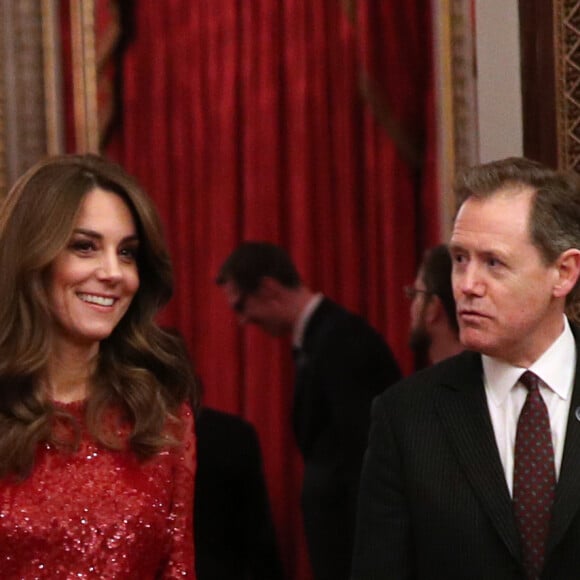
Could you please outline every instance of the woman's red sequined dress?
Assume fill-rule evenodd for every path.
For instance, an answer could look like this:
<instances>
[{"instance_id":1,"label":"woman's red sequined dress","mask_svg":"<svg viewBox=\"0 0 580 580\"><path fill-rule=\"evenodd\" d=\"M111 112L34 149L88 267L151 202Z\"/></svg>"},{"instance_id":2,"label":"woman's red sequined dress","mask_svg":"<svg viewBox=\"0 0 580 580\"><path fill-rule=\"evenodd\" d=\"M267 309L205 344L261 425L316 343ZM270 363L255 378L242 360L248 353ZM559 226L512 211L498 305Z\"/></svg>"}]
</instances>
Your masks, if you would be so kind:
<instances>
[{"instance_id":1,"label":"woman's red sequined dress","mask_svg":"<svg viewBox=\"0 0 580 580\"><path fill-rule=\"evenodd\" d=\"M179 578L195 578L193 562L192 515L195 451L192 413L188 406L184 406L181 415L184 422L184 441L182 446L165 451L144 462L139 462L131 451L110 451L96 444L83 428L79 451L67 454L46 443L39 448L34 469L30 477L20 482L0 480L0 577L4 580L20 579L73 578L126 579L137 580ZM61 405L83 425L84 403Z\"/></svg>"}]
</instances>

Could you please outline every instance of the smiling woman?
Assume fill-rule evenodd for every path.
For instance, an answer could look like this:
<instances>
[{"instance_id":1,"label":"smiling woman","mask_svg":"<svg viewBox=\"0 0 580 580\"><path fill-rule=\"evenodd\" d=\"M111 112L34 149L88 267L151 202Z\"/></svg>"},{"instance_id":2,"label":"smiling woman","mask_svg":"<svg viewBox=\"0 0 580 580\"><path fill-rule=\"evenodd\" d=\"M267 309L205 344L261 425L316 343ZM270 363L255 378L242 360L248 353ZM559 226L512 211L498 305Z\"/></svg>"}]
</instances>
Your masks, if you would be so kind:
<instances>
[{"instance_id":1,"label":"smiling woman","mask_svg":"<svg viewBox=\"0 0 580 580\"><path fill-rule=\"evenodd\" d=\"M180 342L155 324L154 316L172 293L171 266L156 212L149 198L120 167L93 155L52 157L35 165L13 186L0 210L0 418L0 566L7 577L90 576L124 578L193 577L192 504L195 461L192 412L187 403L193 387L192 372Z\"/></svg>"},{"instance_id":2,"label":"smiling woman","mask_svg":"<svg viewBox=\"0 0 580 580\"><path fill-rule=\"evenodd\" d=\"M128 309L139 286L139 276L136 261L138 238L136 225L129 207L119 195L96 187L88 192L82 201L71 239L67 246L55 259L50 269L48 291L50 308L55 322L55 343L60 345L59 352L70 350L74 352L80 347L90 360L98 350L99 342L109 336ZM62 399L63 393L53 393L53 397Z\"/></svg>"}]
</instances>

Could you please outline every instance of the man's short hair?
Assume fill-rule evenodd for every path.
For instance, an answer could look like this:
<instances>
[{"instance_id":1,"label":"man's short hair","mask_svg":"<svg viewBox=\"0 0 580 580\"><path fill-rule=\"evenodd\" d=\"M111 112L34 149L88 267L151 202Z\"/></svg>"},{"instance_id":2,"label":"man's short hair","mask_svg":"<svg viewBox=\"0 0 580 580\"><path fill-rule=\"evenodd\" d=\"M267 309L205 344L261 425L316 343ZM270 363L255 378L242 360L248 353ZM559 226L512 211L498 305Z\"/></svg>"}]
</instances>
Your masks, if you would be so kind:
<instances>
[{"instance_id":1,"label":"man's short hair","mask_svg":"<svg viewBox=\"0 0 580 580\"><path fill-rule=\"evenodd\" d=\"M571 248L580 249L580 177L571 171L557 171L527 158L511 157L469 168L458 174L454 188L459 208L469 198L484 199L492 196L499 192L531 190L533 194L529 228L532 242L538 249L546 264L552 264L561 253ZM568 303L577 299L579 292L579 283L567 297Z\"/></svg>"},{"instance_id":2,"label":"man's short hair","mask_svg":"<svg viewBox=\"0 0 580 580\"><path fill-rule=\"evenodd\" d=\"M444 244L440 244L426 251L420 269L422 280L425 285L425 289L431 294L438 296L441 301L450 324L453 330L458 334L459 330L456 314L456 306L451 282L452 262L448 247Z\"/></svg>"},{"instance_id":3,"label":"man's short hair","mask_svg":"<svg viewBox=\"0 0 580 580\"><path fill-rule=\"evenodd\" d=\"M252 293L258 289L263 278L269 277L274 279L287 288L298 288L302 284L301 279L289 255L280 247L268 242L246 241L239 245L228 257L222 265L216 278L216 283L221 286L227 282L233 282L241 292Z\"/></svg>"}]
</instances>

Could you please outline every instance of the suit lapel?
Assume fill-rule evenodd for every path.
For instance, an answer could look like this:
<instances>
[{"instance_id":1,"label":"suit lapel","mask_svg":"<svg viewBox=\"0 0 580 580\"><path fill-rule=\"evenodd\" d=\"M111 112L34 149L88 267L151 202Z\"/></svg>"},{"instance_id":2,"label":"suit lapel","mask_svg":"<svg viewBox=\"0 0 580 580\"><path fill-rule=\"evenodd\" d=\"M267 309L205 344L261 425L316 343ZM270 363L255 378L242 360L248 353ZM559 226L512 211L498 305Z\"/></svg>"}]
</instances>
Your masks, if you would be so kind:
<instances>
[{"instance_id":1,"label":"suit lapel","mask_svg":"<svg viewBox=\"0 0 580 580\"><path fill-rule=\"evenodd\" d=\"M564 450L560 472L560 476L557 485L550 532L547 549L547 555L560 542L570 523L580 508L580 421L576 416L576 412L580 413L580 345L578 341L578 329L572 327L576 338L577 358L574 383L566 433Z\"/></svg>"},{"instance_id":2,"label":"suit lapel","mask_svg":"<svg viewBox=\"0 0 580 580\"><path fill-rule=\"evenodd\" d=\"M489 414L482 379L482 370L480 356L474 353L466 353L462 358L464 368L455 371L439 389L436 407L441 421L448 434L451 443L473 489L499 535L515 558L520 559L519 536L513 515L512 504L501 463ZM461 377L460 385L457 377Z\"/></svg>"}]
</instances>

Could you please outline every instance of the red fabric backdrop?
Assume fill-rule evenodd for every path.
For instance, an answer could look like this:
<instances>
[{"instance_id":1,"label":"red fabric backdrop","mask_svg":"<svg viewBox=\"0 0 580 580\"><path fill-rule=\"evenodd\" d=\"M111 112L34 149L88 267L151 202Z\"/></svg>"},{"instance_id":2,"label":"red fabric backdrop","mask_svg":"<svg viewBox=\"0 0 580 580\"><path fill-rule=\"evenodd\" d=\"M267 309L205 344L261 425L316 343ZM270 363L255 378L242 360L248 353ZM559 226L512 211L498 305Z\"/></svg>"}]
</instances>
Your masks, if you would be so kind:
<instances>
[{"instance_id":1,"label":"red fabric backdrop","mask_svg":"<svg viewBox=\"0 0 580 580\"><path fill-rule=\"evenodd\" d=\"M299 501L301 463L292 437L290 421L293 374L288 342L267 337L252 329L240 330L213 280L220 264L241 239L260 239L282 244L289 250L308 284L367 317L386 337L406 373L414 366L407 347L408 309L401 286L412 281L422 248L438 241L438 202L435 185L430 0L343 2L335 0L195 0L141 0L135 3L133 35L123 60L122 121L107 151L137 177L155 199L163 219L175 263L176 293L162 320L183 332L205 385L205 404L244 416L256 426L260 436L278 536L289 579L310 579L301 528Z\"/></svg>"}]
</instances>

